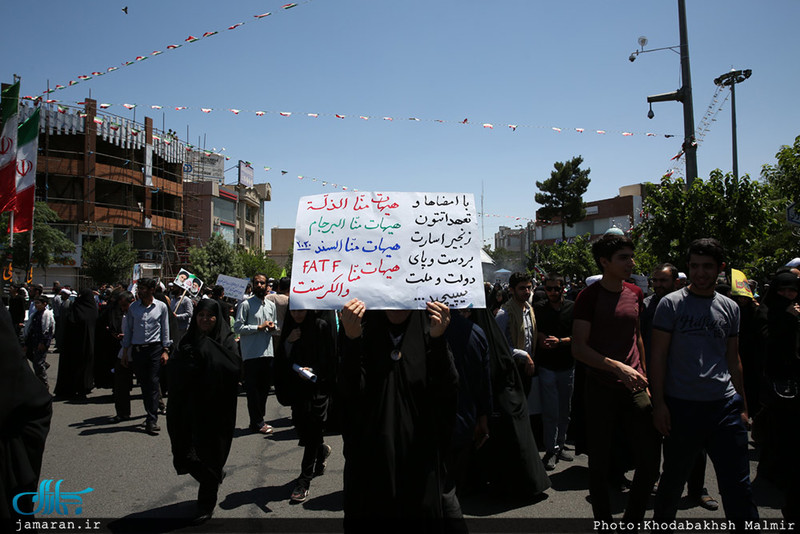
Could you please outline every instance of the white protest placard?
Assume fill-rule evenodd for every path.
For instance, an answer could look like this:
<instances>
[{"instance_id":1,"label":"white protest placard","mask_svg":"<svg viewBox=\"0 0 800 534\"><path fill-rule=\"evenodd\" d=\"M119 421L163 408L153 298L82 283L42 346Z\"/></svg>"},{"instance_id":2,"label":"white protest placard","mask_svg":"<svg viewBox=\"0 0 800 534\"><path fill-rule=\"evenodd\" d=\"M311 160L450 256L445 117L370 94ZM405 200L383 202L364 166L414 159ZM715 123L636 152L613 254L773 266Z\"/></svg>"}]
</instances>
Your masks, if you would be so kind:
<instances>
[{"instance_id":1,"label":"white protest placard","mask_svg":"<svg viewBox=\"0 0 800 534\"><path fill-rule=\"evenodd\" d=\"M485 307L485 300L480 256L481 242L473 195L461 193L360 192L346 192L302 197L299 202L295 233L290 306L294 309L339 309L352 298L361 299L370 309L424 309L427 301L441 301L452 308Z\"/></svg>"},{"instance_id":2,"label":"white protest placard","mask_svg":"<svg viewBox=\"0 0 800 534\"><path fill-rule=\"evenodd\" d=\"M215 284L221 286L225 289L225 296L238 300L242 300L247 286L250 283L248 279L232 277L220 273Z\"/></svg>"}]
</instances>

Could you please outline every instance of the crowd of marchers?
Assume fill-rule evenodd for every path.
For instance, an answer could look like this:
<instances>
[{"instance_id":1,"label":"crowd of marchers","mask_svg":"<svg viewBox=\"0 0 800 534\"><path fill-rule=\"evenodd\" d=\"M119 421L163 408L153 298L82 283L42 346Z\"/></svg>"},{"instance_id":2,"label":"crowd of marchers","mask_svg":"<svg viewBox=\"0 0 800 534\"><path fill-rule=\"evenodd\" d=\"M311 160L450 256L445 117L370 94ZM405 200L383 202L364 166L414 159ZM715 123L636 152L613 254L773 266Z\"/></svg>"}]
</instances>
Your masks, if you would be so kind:
<instances>
[{"instance_id":1,"label":"crowd of marchers","mask_svg":"<svg viewBox=\"0 0 800 534\"><path fill-rule=\"evenodd\" d=\"M12 285L0 318L3 351L1 380L15 380L10 409L3 412L2 446L16 455L17 469L4 481L0 517L17 517L10 500L20 492L35 491L53 402L84 397L97 387L113 389L114 409L110 425L131 419L131 389L141 387L144 416L143 432L160 433L159 416L165 416L176 473L190 475L199 482L195 523L209 520L216 506L234 436L238 396L245 393L249 431L268 436L274 432L265 410L270 395L289 408L303 456L289 500L300 503L308 497L313 479L323 475L332 450L324 436L341 432L344 445L344 527L353 531L417 520L445 530L466 530L458 496L477 488L536 499L551 486L547 475L580 454L588 454L588 487L594 519L612 522L611 492L627 491L624 521L641 522L654 493L653 519L674 520L685 487L692 505L722 512L736 524L759 519L751 485L749 450L758 451L758 472L784 491L784 519L797 520L800 498L796 483L800 464L792 448L798 442L800 407L800 271L791 262L759 286L730 288L724 248L713 238L695 240L686 253L687 274L666 262L655 267L645 291L634 283L635 246L627 236L611 230L591 245L600 274L582 282L556 274L512 273L507 284L486 284L486 308L451 309L439 302L429 302L425 310L373 310L356 297L337 311L290 310L291 281L255 274L243 298L227 298L223 286L211 286L192 298L182 288L146 278L131 288L122 283L77 291L54 284L49 298L41 285ZM704 487L708 459L715 469L718 488ZM58 376L47 375L53 350L58 353Z\"/></svg>"}]
</instances>

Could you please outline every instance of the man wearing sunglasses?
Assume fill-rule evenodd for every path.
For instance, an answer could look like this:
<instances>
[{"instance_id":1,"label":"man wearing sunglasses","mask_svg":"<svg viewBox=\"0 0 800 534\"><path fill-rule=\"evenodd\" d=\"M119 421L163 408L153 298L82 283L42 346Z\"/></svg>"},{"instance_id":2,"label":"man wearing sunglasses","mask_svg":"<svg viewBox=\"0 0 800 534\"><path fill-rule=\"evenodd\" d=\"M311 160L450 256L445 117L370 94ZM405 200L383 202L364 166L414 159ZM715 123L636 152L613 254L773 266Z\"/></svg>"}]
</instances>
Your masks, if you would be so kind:
<instances>
[{"instance_id":1,"label":"man wearing sunglasses","mask_svg":"<svg viewBox=\"0 0 800 534\"><path fill-rule=\"evenodd\" d=\"M571 352L571 338L574 302L565 299L564 278L558 273L548 273L544 279L544 288L547 298L534 305L534 311L538 327L537 348L535 355L535 362L538 369L541 395L544 442L546 452L543 460L546 470L553 471L558 460L568 462L573 461L573 456L567 452L565 442L570 419L571 399L573 394L575 362Z\"/></svg>"}]
</instances>

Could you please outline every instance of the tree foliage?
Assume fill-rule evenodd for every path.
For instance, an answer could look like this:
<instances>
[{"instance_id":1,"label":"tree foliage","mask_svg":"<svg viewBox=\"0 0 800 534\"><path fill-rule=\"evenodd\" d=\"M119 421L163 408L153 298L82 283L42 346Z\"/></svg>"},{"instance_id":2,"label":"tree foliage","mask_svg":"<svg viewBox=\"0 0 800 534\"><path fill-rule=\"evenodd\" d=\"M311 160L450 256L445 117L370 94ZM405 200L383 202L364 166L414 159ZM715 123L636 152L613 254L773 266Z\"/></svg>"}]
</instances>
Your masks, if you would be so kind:
<instances>
[{"instance_id":1,"label":"tree foliage","mask_svg":"<svg viewBox=\"0 0 800 534\"><path fill-rule=\"evenodd\" d=\"M789 203L800 201L800 136L797 136L792 146L784 145L776 155L777 165L771 165L767 164L762 167L762 177L768 184L772 186L778 197L784 197Z\"/></svg>"},{"instance_id":2,"label":"tree foliage","mask_svg":"<svg viewBox=\"0 0 800 534\"><path fill-rule=\"evenodd\" d=\"M583 280L590 275L598 273L591 251L591 238L590 233L580 236L551 245L535 244L531 249L528 259L528 271L539 269L545 273L556 272L572 280Z\"/></svg>"},{"instance_id":3,"label":"tree foliage","mask_svg":"<svg viewBox=\"0 0 800 534\"><path fill-rule=\"evenodd\" d=\"M751 179L747 176L738 178L715 169L707 180L696 179L687 191L683 180L664 177L660 185L649 188L643 203L643 221L634 228L632 233L637 245L637 256L648 258L653 262L671 262L681 270L686 270L685 253L692 240L703 237L713 237L719 240L726 250L727 262L730 267L744 270L751 277L761 270L758 264L759 256L764 253L763 246L769 236L780 232L783 225L778 215L778 211L768 185Z\"/></svg>"},{"instance_id":4,"label":"tree foliage","mask_svg":"<svg viewBox=\"0 0 800 534\"><path fill-rule=\"evenodd\" d=\"M75 250L75 244L67 238L65 234L51 224L61 220L56 213L44 202L36 202L34 213L34 239L33 254L30 253L30 236L28 232L14 234L14 241L12 261L14 265L28 269L31 265L31 261L39 267L45 268L56 260ZM10 220L10 213L4 213L0 227L4 229L0 235L0 242L4 247L8 244L9 236L6 230Z\"/></svg>"},{"instance_id":5,"label":"tree foliage","mask_svg":"<svg viewBox=\"0 0 800 534\"><path fill-rule=\"evenodd\" d=\"M223 274L235 277L244 277L244 273L241 258L234 246L226 241L219 233L215 233L202 247L193 246L189 248L189 258L194 274L200 278L206 284L214 284L219 274Z\"/></svg>"},{"instance_id":6,"label":"tree foliage","mask_svg":"<svg viewBox=\"0 0 800 534\"><path fill-rule=\"evenodd\" d=\"M581 169L580 165L584 162L582 156L578 156L569 161L553 163L555 170L551 172L551 177L543 182L536 181L536 185L541 192L535 194L535 201L543 207L538 210L538 217L548 222L558 216L561 222L562 232L562 238L566 238L565 231L566 225L572 226L584 218L586 213L583 197L590 183L589 174L591 169Z\"/></svg>"},{"instance_id":7,"label":"tree foliage","mask_svg":"<svg viewBox=\"0 0 800 534\"><path fill-rule=\"evenodd\" d=\"M96 240L85 242L82 248L82 256L84 272L99 284L113 282L120 280L127 280L130 276L137 257L129 242L125 241L115 244L111 238L102 238Z\"/></svg>"},{"instance_id":8,"label":"tree foliage","mask_svg":"<svg viewBox=\"0 0 800 534\"><path fill-rule=\"evenodd\" d=\"M280 275L282 269L273 259L268 257L265 252L251 251L247 251L243 249L238 252L239 262L241 264L243 277L250 278L257 273L262 273L277 279Z\"/></svg>"}]
</instances>

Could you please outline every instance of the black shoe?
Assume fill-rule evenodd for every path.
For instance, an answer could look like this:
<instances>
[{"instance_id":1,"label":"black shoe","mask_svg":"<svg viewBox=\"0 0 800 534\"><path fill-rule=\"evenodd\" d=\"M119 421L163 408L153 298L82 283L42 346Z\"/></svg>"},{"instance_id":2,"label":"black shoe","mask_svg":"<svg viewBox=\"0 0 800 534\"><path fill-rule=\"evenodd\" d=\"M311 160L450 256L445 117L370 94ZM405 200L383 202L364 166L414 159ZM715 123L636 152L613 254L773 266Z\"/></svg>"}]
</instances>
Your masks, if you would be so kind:
<instances>
[{"instance_id":1,"label":"black shoe","mask_svg":"<svg viewBox=\"0 0 800 534\"><path fill-rule=\"evenodd\" d=\"M705 492L701 495L693 498L695 505L711 511L715 511L719 509L719 503L712 497Z\"/></svg>"},{"instance_id":2,"label":"black shoe","mask_svg":"<svg viewBox=\"0 0 800 534\"><path fill-rule=\"evenodd\" d=\"M318 451L315 465L314 476L322 476L325 472L327 463L326 460L330 456L332 449L330 445L323 443L320 447Z\"/></svg>"},{"instance_id":3,"label":"black shoe","mask_svg":"<svg viewBox=\"0 0 800 534\"><path fill-rule=\"evenodd\" d=\"M110 419L110 423L113 424L117 424L121 422L128 421L131 417L127 416L116 415Z\"/></svg>"},{"instance_id":4,"label":"black shoe","mask_svg":"<svg viewBox=\"0 0 800 534\"><path fill-rule=\"evenodd\" d=\"M574 456L562 448L557 451L556 456L559 461L571 462L574 460Z\"/></svg>"},{"instance_id":5,"label":"black shoe","mask_svg":"<svg viewBox=\"0 0 800 534\"><path fill-rule=\"evenodd\" d=\"M190 525L195 526L200 525L210 520L213 514L213 509L209 510L198 509L197 515L191 520Z\"/></svg>"},{"instance_id":6,"label":"black shoe","mask_svg":"<svg viewBox=\"0 0 800 534\"><path fill-rule=\"evenodd\" d=\"M551 471L555 470L557 458L555 453L551 452L547 452L542 460L546 471Z\"/></svg>"},{"instance_id":7,"label":"black shoe","mask_svg":"<svg viewBox=\"0 0 800 534\"><path fill-rule=\"evenodd\" d=\"M618 492L622 493L631 489L633 483L622 474L618 479L611 481L610 484L611 488Z\"/></svg>"},{"instance_id":8,"label":"black shoe","mask_svg":"<svg viewBox=\"0 0 800 534\"><path fill-rule=\"evenodd\" d=\"M290 497L290 501L295 503L299 503L305 501L309 493L309 489L299 482L295 487Z\"/></svg>"},{"instance_id":9,"label":"black shoe","mask_svg":"<svg viewBox=\"0 0 800 534\"><path fill-rule=\"evenodd\" d=\"M147 423L145 427L146 434L147 433L151 435L157 435L160 431L161 430L159 426L155 423Z\"/></svg>"}]
</instances>

